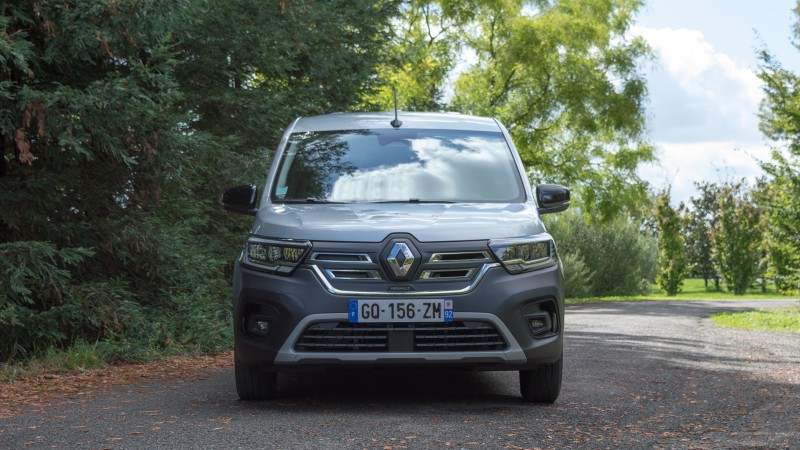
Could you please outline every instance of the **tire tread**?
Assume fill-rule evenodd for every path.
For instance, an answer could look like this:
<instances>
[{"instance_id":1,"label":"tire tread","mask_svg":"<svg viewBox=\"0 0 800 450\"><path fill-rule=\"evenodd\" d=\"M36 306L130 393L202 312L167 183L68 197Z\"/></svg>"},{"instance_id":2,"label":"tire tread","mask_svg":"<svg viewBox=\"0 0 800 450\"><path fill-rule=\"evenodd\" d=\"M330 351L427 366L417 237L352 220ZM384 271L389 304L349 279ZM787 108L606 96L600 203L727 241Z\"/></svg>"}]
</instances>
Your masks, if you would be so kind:
<instances>
[{"instance_id":1,"label":"tire tread","mask_svg":"<svg viewBox=\"0 0 800 450\"><path fill-rule=\"evenodd\" d=\"M522 397L525 401L537 403L554 403L559 396L561 388L563 361L563 354L555 363L549 364L543 364L532 370L519 371L520 389Z\"/></svg>"},{"instance_id":2,"label":"tire tread","mask_svg":"<svg viewBox=\"0 0 800 450\"><path fill-rule=\"evenodd\" d=\"M235 376L237 393L241 401L254 401L267 400L275 398L277 391L277 374L274 372L267 372L261 371L258 367L247 365L241 362L235 356Z\"/></svg>"}]
</instances>

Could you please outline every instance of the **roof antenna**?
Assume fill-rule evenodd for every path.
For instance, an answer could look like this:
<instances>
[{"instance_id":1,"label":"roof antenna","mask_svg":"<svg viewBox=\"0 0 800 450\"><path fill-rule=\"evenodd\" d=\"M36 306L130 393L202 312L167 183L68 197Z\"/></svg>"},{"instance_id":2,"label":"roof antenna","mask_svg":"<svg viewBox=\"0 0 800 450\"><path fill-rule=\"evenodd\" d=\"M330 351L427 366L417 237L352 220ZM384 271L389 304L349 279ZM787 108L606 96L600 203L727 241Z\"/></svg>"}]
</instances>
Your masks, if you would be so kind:
<instances>
[{"instance_id":1,"label":"roof antenna","mask_svg":"<svg viewBox=\"0 0 800 450\"><path fill-rule=\"evenodd\" d=\"M390 122L390 125L395 128L400 128L403 122L398 119L398 110L397 91L396 87L393 87L394 104L394 108L395 116L394 120Z\"/></svg>"}]
</instances>

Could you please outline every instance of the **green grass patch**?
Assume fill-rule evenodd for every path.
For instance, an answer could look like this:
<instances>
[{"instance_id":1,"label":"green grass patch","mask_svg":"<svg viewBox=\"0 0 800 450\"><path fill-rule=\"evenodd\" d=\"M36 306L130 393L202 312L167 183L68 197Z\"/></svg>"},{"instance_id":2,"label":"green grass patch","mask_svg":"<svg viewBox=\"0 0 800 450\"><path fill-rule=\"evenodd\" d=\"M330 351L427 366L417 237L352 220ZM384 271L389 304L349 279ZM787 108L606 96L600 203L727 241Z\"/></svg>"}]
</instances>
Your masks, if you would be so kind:
<instances>
[{"instance_id":1,"label":"green grass patch","mask_svg":"<svg viewBox=\"0 0 800 450\"><path fill-rule=\"evenodd\" d=\"M676 296L668 297L665 292L656 285L651 284L648 294L633 296L594 297L580 298L568 298L566 303L607 302L651 300L710 300L733 299L759 299L794 298L777 292L773 284L769 283L764 293L760 286L749 289L744 295L738 296L727 290L722 284L718 291L711 280L707 287L702 279L686 279L683 283L681 290Z\"/></svg>"},{"instance_id":2,"label":"green grass patch","mask_svg":"<svg viewBox=\"0 0 800 450\"><path fill-rule=\"evenodd\" d=\"M27 361L8 364L0 364L0 382L8 382L16 379L47 374L61 374L85 371L106 366L106 351L103 345L91 344L84 342L79 342L66 350L50 348L42 355Z\"/></svg>"},{"instance_id":3,"label":"green grass patch","mask_svg":"<svg viewBox=\"0 0 800 450\"><path fill-rule=\"evenodd\" d=\"M796 333L800 333L800 307L789 307L787 308L776 308L743 312L725 312L714 314L711 318L716 325L721 327L730 328L750 329L764 331L774 331Z\"/></svg>"}]
</instances>

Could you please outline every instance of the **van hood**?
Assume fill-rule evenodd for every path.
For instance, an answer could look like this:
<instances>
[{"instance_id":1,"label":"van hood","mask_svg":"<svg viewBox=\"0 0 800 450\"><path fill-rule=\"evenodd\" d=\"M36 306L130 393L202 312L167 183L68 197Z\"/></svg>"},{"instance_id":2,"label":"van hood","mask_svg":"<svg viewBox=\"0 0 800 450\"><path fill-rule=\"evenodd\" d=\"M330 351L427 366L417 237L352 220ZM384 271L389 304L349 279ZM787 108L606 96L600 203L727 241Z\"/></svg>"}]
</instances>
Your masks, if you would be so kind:
<instances>
[{"instance_id":1,"label":"van hood","mask_svg":"<svg viewBox=\"0 0 800 450\"><path fill-rule=\"evenodd\" d=\"M264 237L319 241L364 242L380 242L392 233L409 233L422 242L463 241L527 236L542 233L545 229L537 213L536 204L530 203L496 204L468 204L365 203L361 204L267 204L259 210L252 233Z\"/></svg>"}]
</instances>

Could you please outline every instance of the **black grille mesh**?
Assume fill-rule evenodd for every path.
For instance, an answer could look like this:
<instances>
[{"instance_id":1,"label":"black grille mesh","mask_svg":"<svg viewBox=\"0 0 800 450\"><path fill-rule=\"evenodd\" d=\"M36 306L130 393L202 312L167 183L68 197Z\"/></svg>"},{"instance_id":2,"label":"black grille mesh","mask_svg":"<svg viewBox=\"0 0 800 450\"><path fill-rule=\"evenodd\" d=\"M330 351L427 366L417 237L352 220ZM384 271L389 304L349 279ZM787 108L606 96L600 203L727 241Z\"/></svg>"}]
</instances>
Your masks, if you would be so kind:
<instances>
[{"instance_id":1,"label":"black grille mesh","mask_svg":"<svg viewBox=\"0 0 800 450\"><path fill-rule=\"evenodd\" d=\"M485 322L458 322L447 323L397 324L361 324L344 322L312 324L304 330L295 345L295 350L302 352L442 352L493 351L507 349L507 343L492 324ZM410 333L414 339L408 339Z\"/></svg>"}]
</instances>

